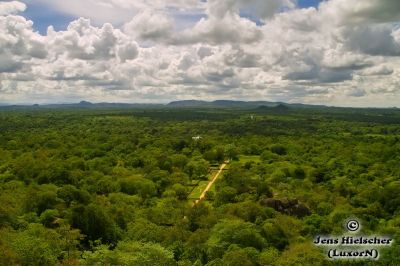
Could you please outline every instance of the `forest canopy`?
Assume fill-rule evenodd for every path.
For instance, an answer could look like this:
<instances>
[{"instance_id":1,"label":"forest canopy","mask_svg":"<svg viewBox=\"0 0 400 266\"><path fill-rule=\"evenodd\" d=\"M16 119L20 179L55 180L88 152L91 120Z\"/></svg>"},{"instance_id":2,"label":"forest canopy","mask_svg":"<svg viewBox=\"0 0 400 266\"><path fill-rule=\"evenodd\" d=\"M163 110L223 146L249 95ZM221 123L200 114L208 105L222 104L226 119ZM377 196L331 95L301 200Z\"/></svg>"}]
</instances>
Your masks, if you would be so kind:
<instances>
[{"instance_id":1,"label":"forest canopy","mask_svg":"<svg viewBox=\"0 0 400 266\"><path fill-rule=\"evenodd\" d=\"M343 221L350 217L357 217L363 222L362 234L390 235L396 240L391 247L384 250L379 261L358 261L351 265L400 265L400 211L400 114L399 110L315 109L214 109L189 108L185 109L126 109L122 110L42 109L0 110L0 265L278 265L344 265L326 259L323 251L312 244L314 235L343 234ZM224 162L229 162L206 195L198 204L193 204Z\"/></svg>"}]
</instances>

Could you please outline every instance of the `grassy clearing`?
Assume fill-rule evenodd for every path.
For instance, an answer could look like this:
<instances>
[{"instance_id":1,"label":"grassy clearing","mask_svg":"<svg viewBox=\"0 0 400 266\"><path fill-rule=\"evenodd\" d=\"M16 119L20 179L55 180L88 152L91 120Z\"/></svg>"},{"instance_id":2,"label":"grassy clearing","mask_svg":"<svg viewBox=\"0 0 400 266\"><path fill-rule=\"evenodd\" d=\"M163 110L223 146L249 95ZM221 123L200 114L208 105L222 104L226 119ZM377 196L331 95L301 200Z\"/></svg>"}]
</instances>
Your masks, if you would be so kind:
<instances>
[{"instance_id":1,"label":"grassy clearing","mask_svg":"<svg viewBox=\"0 0 400 266\"><path fill-rule=\"evenodd\" d=\"M240 155L239 158L239 162L244 163L250 162L254 162L256 163L261 162L260 156L256 155Z\"/></svg>"},{"instance_id":2,"label":"grassy clearing","mask_svg":"<svg viewBox=\"0 0 400 266\"><path fill-rule=\"evenodd\" d=\"M193 200L199 199L202 193L208 185L209 181L200 181L197 187L192 191L188 197L188 199Z\"/></svg>"},{"instance_id":3,"label":"grassy clearing","mask_svg":"<svg viewBox=\"0 0 400 266\"><path fill-rule=\"evenodd\" d=\"M194 190L188 195L187 199L191 202L200 198L201 195L206 188L208 184L215 176L218 172L219 170L219 166L218 168L216 167L217 168L212 168L207 177L208 180L207 181L201 180L192 180L190 185L189 187ZM213 185L210 190L211 191L215 192L215 186Z\"/></svg>"},{"instance_id":4,"label":"grassy clearing","mask_svg":"<svg viewBox=\"0 0 400 266\"><path fill-rule=\"evenodd\" d=\"M218 173L219 169L215 170L210 171L209 175L208 176L208 180L212 180L214 176Z\"/></svg>"}]
</instances>

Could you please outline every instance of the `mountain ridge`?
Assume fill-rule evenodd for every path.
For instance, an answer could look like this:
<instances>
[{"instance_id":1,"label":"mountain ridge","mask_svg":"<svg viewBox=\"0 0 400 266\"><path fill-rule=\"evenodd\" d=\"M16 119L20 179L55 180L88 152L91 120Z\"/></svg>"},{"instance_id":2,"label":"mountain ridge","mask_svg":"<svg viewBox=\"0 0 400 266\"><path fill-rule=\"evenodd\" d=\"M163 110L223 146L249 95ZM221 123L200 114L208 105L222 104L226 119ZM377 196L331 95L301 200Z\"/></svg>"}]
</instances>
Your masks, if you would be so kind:
<instances>
[{"instance_id":1,"label":"mountain ridge","mask_svg":"<svg viewBox=\"0 0 400 266\"><path fill-rule=\"evenodd\" d=\"M266 110L273 108L282 110L293 109L319 109L323 108L356 109L399 109L395 107L380 108L368 107L339 107L323 105L317 105L298 103L288 103L277 101L278 102L266 101L251 101L229 100L217 100L213 101L195 100L184 100L172 101L166 104L158 103L122 103L102 102L94 103L83 100L78 103L41 104L12 104L8 105L5 103L0 104L0 109L28 109L32 108L37 109L60 109L64 108L69 109L69 108L88 109L118 109L141 108L145 109L158 108L234 108Z\"/></svg>"}]
</instances>

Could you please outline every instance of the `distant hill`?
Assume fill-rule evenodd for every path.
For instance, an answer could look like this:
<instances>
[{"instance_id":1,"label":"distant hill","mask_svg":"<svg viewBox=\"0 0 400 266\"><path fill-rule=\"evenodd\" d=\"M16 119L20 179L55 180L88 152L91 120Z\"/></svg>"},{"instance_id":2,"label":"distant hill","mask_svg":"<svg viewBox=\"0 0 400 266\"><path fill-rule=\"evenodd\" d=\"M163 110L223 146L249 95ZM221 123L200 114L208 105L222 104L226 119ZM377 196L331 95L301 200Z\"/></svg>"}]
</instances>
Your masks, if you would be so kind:
<instances>
[{"instance_id":1,"label":"distant hill","mask_svg":"<svg viewBox=\"0 0 400 266\"><path fill-rule=\"evenodd\" d=\"M103 109L101 108L107 109L111 108L114 109L135 108L141 108L160 107L164 105L158 104L142 104L132 103L134 104L126 103L109 103L105 102L99 103L93 103L86 101L82 101L76 104L56 104L44 105L40 105L40 107L45 108L74 108L95 109Z\"/></svg>"},{"instance_id":2,"label":"distant hill","mask_svg":"<svg viewBox=\"0 0 400 266\"><path fill-rule=\"evenodd\" d=\"M185 100L181 101L175 101L166 105L169 107L181 108L184 107L201 107L224 108L260 108L258 107L265 108L273 108L271 107L277 108L281 110L285 110L289 108L320 108L326 106L320 105L293 104L289 104L280 102L256 101L240 101L220 100L212 101L212 102L192 100Z\"/></svg>"},{"instance_id":3,"label":"distant hill","mask_svg":"<svg viewBox=\"0 0 400 266\"><path fill-rule=\"evenodd\" d=\"M86 101L82 101L78 103L64 104L47 104L41 105L37 104L31 105L10 105L0 106L0 109L21 109L32 108L39 109L37 108L44 109L64 109L64 108L68 109L72 108L83 109L117 109L140 108L156 108L163 107L166 105L158 104L139 104L135 103L131 104L127 103L105 103L107 102L99 103L93 103Z\"/></svg>"},{"instance_id":4,"label":"distant hill","mask_svg":"<svg viewBox=\"0 0 400 266\"><path fill-rule=\"evenodd\" d=\"M272 107L277 105L277 104L269 102L261 101L254 102L240 101L222 100L218 100L210 102L205 101L189 100L185 100L181 101L175 101L168 104L166 105L169 107L204 107L225 108L229 107L240 108L249 108L261 106L268 106Z\"/></svg>"},{"instance_id":5,"label":"distant hill","mask_svg":"<svg viewBox=\"0 0 400 266\"><path fill-rule=\"evenodd\" d=\"M272 106L267 106L263 105L256 108L257 111L268 111L272 110L275 111L282 112L286 111L290 109L286 104L283 104L279 103L278 105L274 106L270 107Z\"/></svg>"},{"instance_id":6,"label":"distant hill","mask_svg":"<svg viewBox=\"0 0 400 266\"><path fill-rule=\"evenodd\" d=\"M73 108L82 109L149 109L172 108L235 108L250 109L261 112L266 111L277 111L281 112L293 109L321 109L344 110L399 110L396 108L370 108L330 107L322 105L313 105L297 103L272 102L266 101L246 101L224 100L209 101L195 100L184 100L180 101L174 101L167 104L151 104L129 103L107 103L109 102L94 103L87 101L82 101L78 103L54 104L45 104L41 105L37 104L27 105L8 105L4 103L0 106L0 110L36 109L75 109Z\"/></svg>"},{"instance_id":7,"label":"distant hill","mask_svg":"<svg viewBox=\"0 0 400 266\"><path fill-rule=\"evenodd\" d=\"M206 101L190 100L184 100L180 101L173 101L166 105L169 107L203 107L211 105L209 104L211 103Z\"/></svg>"},{"instance_id":8,"label":"distant hill","mask_svg":"<svg viewBox=\"0 0 400 266\"><path fill-rule=\"evenodd\" d=\"M167 104L153 104L121 103L109 103L105 102L99 103L92 103L88 101L82 101L78 103L58 104L45 104L41 105L37 104L31 105L12 105L0 106L1 109L18 109L23 108L47 109L45 108L54 109L70 108L89 109L115 109L138 108L209 108L239 108L252 109L260 107L265 108L271 108L273 107L282 110L289 108L298 108L325 107L323 106L319 106L299 104L290 104L279 102L257 101L244 101L222 100L211 101L191 100L185 100L181 101L174 101Z\"/></svg>"}]
</instances>

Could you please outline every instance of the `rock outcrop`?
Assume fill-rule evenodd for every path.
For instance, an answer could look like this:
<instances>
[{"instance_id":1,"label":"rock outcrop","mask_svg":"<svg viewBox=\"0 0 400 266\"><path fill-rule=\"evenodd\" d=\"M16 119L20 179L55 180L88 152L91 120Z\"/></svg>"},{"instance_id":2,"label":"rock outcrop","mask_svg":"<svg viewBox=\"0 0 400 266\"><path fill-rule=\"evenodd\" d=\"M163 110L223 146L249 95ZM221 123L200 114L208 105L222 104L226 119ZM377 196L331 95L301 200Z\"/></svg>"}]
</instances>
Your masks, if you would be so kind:
<instances>
[{"instance_id":1,"label":"rock outcrop","mask_svg":"<svg viewBox=\"0 0 400 266\"><path fill-rule=\"evenodd\" d=\"M304 204L298 201L298 199L290 199L286 198L280 199L268 198L261 201L261 204L267 207L273 208L277 211L290 215L296 216L300 218L306 216L311 215L311 212L309 208Z\"/></svg>"}]
</instances>

